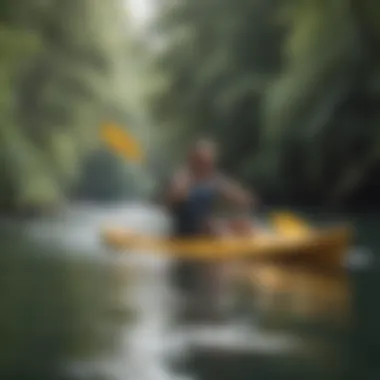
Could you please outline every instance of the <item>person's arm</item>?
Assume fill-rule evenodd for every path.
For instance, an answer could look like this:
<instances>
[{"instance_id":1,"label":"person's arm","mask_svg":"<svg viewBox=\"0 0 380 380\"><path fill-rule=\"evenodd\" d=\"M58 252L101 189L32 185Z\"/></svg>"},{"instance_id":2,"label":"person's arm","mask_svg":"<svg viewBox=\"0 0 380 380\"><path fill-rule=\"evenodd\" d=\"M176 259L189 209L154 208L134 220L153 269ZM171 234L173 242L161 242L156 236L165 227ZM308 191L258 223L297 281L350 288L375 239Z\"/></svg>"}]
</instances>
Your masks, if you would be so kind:
<instances>
[{"instance_id":1,"label":"person's arm","mask_svg":"<svg viewBox=\"0 0 380 380\"><path fill-rule=\"evenodd\" d=\"M204 231L210 235L215 236L223 236L227 234L228 232L227 224L221 219L220 219L212 217L207 219L204 223Z\"/></svg>"},{"instance_id":2,"label":"person's arm","mask_svg":"<svg viewBox=\"0 0 380 380\"><path fill-rule=\"evenodd\" d=\"M169 206L171 206L186 199L187 198L190 186L190 181L188 176L185 171L181 170L174 174L170 182L165 194L165 203Z\"/></svg>"},{"instance_id":3,"label":"person's arm","mask_svg":"<svg viewBox=\"0 0 380 380\"><path fill-rule=\"evenodd\" d=\"M219 187L221 196L229 203L233 204L239 207L245 207L243 208L252 207L256 203L254 198L252 194L245 189L237 182L229 178L225 177L221 177L219 183Z\"/></svg>"}]
</instances>

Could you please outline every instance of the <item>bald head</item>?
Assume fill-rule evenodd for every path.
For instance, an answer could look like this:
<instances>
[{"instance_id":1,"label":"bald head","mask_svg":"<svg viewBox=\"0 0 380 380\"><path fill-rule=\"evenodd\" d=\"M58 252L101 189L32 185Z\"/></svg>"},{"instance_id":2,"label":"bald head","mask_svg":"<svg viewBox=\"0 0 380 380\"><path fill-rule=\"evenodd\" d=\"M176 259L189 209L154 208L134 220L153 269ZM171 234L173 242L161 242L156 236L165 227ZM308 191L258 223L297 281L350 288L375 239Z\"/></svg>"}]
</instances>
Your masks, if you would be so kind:
<instances>
[{"instance_id":1,"label":"bald head","mask_svg":"<svg viewBox=\"0 0 380 380\"><path fill-rule=\"evenodd\" d=\"M217 147L215 142L211 140L207 139L200 139L195 142L190 151L189 158L189 163L191 170L195 172L196 174L205 175L211 174L214 171L217 160Z\"/></svg>"},{"instance_id":2,"label":"bald head","mask_svg":"<svg viewBox=\"0 0 380 380\"><path fill-rule=\"evenodd\" d=\"M216 156L217 148L216 142L210 139L199 139L195 141L191 150L194 153L204 153L206 152L215 156Z\"/></svg>"}]
</instances>

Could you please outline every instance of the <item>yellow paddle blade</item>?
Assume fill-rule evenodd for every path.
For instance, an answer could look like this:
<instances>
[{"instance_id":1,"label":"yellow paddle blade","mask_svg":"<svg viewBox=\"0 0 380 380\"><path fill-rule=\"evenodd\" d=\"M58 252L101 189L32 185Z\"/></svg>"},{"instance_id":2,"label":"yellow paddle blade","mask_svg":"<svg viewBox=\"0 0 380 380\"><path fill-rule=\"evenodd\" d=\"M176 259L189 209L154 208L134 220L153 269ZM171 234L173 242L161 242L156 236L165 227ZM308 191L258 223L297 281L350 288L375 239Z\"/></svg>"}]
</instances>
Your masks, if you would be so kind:
<instances>
[{"instance_id":1,"label":"yellow paddle blade","mask_svg":"<svg viewBox=\"0 0 380 380\"><path fill-rule=\"evenodd\" d=\"M277 233L283 236L290 237L295 237L309 235L312 231L311 227L307 223L306 221L302 220L294 214L283 212L278 212L271 215L271 221L276 233Z\"/></svg>"},{"instance_id":2,"label":"yellow paddle blade","mask_svg":"<svg viewBox=\"0 0 380 380\"><path fill-rule=\"evenodd\" d=\"M112 123L107 123L102 126L101 131L101 137L107 144L111 149L129 160L137 163L141 163L144 158L144 154L142 148L137 140L132 136L125 130L116 124Z\"/></svg>"}]
</instances>

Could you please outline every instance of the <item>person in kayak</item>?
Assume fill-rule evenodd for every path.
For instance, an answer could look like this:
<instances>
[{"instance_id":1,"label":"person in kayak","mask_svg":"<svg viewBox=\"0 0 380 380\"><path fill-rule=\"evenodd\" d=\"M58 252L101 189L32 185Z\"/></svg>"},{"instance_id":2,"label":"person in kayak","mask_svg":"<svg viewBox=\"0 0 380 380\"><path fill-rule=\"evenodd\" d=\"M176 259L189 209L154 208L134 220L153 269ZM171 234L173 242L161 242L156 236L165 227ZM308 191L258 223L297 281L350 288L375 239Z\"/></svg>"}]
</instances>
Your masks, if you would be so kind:
<instances>
[{"instance_id":1,"label":"person in kayak","mask_svg":"<svg viewBox=\"0 0 380 380\"><path fill-rule=\"evenodd\" d=\"M222 230L214 217L215 206L217 201L222 201L244 209L250 208L253 203L253 197L244 188L218 171L217 164L218 154L216 145L212 140L200 139L191 147L186 164L174 173L166 193L166 201L174 221L174 236L179 237L197 237L201 235L218 236ZM203 311L207 312L213 301L217 302L219 285L218 276L218 265L211 263L207 265L191 261L178 260L175 279L176 284L180 291L184 292L187 300L195 298L194 302L199 305L200 298L203 298Z\"/></svg>"}]
</instances>

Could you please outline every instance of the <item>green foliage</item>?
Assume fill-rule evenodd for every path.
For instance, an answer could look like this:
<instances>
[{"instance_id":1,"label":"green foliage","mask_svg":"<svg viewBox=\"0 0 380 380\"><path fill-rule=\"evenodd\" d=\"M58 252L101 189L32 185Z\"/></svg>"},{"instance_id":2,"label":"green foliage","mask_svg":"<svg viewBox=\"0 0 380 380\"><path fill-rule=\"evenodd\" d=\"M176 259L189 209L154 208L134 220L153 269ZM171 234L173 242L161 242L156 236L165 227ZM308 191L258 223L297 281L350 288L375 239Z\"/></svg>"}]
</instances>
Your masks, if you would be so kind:
<instances>
[{"instance_id":1,"label":"green foliage","mask_svg":"<svg viewBox=\"0 0 380 380\"><path fill-rule=\"evenodd\" d=\"M168 36L168 45L159 60L158 65L166 80L160 92L153 99L153 111L160 121L182 130L178 137L187 139L199 133L215 134L220 140L224 148L227 165L234 168L240 167L243 172L245 166L252 158L252 152L259 139L259 116L260 96L270 79L278 69L280 60L278 46L281 39L281 29L273 16L273 2L229 1L210 1L206 3L199 0L179 2L166 13L160 29L164 36Z\"/></svg>"},{"instance_id":2,"label":"green foliage","mask_svg":"<svg viewBox=\"0 0 380 380\"><path fill-rule=\"evenodd\" d=\"M101 144L98 131L101 123L115 119L130 119L130 113L134 113L134 105L131 101L131 93L123 89L131 75L128 67L132 62L127 53L128 37L123 3L118 0L107 1L99 0L32 0L18 7L15 2L3 0L0 4L2 27L0 31L0 145L0 165L2 173L0 180L0 209L18 210L37 209L51 206L63 201L71 187L80 180L84 162ZM124 187L116 191L128 191L130 181L137 181L136 177L128 176L126 169L113 173L127 177L119 182ZM121 165L120 160L110 159L109 164Z\"/></svg>"},{"instance_id":3,"label":"green foliage","mask_svg":"<svg viewBox=\"0 0 380 380\"><path fill-rule=\"evenodd\" d=\"M12 203L12 195L15 193L18 181L24 181L26 186L25 193L34 192L38 192L38 190L30 190L29 186L34 187L30 182L29 177L29 170L25 173L25 159L29 161L29 153L32 148L23 136L18 125L15 120L14 110L15 104L15 94L14 87L16 83L18 73L23 67L25 61L36 55L40 47L38 36L24 29L20 29L12 16L14 11L10 2L2 2L1 7L3 23L0 32L0 49L1 53L0 68L0 100L0 141L1 147L0 160L2 171L0 178L1 196L2 207ZM27 174L27 177L20 176L16 176L17 170L23 174ZM18 149L22 152L22 157L15 154ZM35 160L29 164L32 168L35 163Z\"/></svg>"},{"instance_id":4,"label":"green foliage","mask_svg":"<svg viewBox=\"0 0 380 380\"><path fill-rule=\"evenodd\" d=\"M183 142L200 132L211 132L220 140L225 156L225 164L251 184L259 186L266 194L282 200L343 203L347 204L365 190L378 188L380 142L377 124L379 119L380 21L379 2L370 0L302 0L277 2L260 0L235 2L231 0L215 1L181 0L161 17L159 28L168 45L158 60L159 71L167 82L153 97L153 112L168 129L181 128L182 134L178 137Z\"/></svg>"},{"instance_id":5,"label":"green foliage","mask_svg":"<svg viewBox=\"0 0 380 380\"><path fill-rule=\"evenodd\" d=\"M266 134L266 143L262 149L275 153L273 172L285 185L284 189L289 196L310 198L314 200L338 203L345 203L362 190L377 184L370 177L379 167L378 147L380 142L376 126L379 115L378 110L378 98L380 87L369 89L368 84L373 83L379 68L379 61L375 53L379 46L374 46L373 29L363 11L375 3L368 1L344 1L334 2L305 0L296 2L296 6L289 12L292 16L290 20L291 29L285 47L287 63L280 78L269 89L266 100L264 129Z\"/></svg>"}]
</instances>

